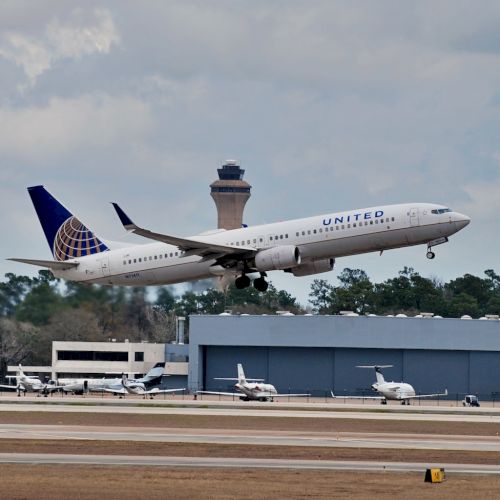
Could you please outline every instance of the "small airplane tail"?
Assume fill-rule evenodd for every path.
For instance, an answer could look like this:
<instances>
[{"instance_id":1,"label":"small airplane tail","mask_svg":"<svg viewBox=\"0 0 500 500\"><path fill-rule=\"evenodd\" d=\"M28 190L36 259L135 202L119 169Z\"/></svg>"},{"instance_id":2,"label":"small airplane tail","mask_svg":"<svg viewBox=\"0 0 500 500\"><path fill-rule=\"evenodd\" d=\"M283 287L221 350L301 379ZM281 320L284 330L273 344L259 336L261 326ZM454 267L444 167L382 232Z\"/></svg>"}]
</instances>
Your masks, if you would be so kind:
<instances>
[{"instance_id":1,"label":"small airplane tail","mask_svg":"<svg viewBox=\"0 0 500 500\"><path fill-rule=\"evenodd\" d=\"M394 366L392 365L358 365L355 367L360 368L371 369L375 369L375 373L377 382L377 384L384 384L385 380L381 370L384 368L390 368Z\"/></svg>"},{"instance_id":2,"label":"small airplane tail","mask_svg":"<svg viewBox=\"0 0 500 500\"><path fill-rule=\"evenodd\" d=\"M385 383L385 379L381 371L381 367L377 366L375 368L376 379L378 384L383 384Z\"/></svg>"},{"instance_id":3,"label":"small airplane tail","mask_svg":"<svg viewBox=\"0 0 500 500\"><path fill-rule=\"evenodd\" d=\"M59 203L42 185L29 187L28 191L41 224L53 256L56 261L63 261L74 258L99 253L109 249L99 238L73 215L60 203Z\"/></svg>"},{"instance_id":4,"label":"small airplane tail","mask_svg":"<svg viewBox=\"0 0 500 500\"><path fill-rule=\"evenodd\" d=\"M138 380L139 382L146 383L150 382L160 377L164 374L165 367L165 363L156 363L154 367L150 369L144 377Z\"/></svg>"},{"instance_id":5,"label":"small airplane tail","mask_svg":"<svg viewBox=\"0 0 500 500\"><path fill-rule=\"evenodd\" d=\"M238 363L237 365L238 375L238 383L240 384L244 384L246 383L246 379L245 374L243 369L242 364Z\"/></svg>"}]
</instances>

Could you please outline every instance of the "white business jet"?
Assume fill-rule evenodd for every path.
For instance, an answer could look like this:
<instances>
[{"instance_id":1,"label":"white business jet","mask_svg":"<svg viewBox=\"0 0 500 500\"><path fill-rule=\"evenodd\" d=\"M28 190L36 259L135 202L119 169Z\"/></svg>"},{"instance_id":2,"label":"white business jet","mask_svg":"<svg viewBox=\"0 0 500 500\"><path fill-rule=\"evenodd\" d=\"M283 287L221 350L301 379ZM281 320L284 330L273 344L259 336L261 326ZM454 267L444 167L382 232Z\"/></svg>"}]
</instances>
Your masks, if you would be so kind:
<instances>
[{"instance_id":1,"label":"white business jet","mask_svg":"<svg viewBox=\"0 0 500 500\"><path fill-rule=\"evenodd\" d=\"M431 398L449 395L447 389L442 393L416 395L415 389L410 384L402 382L386 382L381 371L384 368L390 368L394 365L361 365L356 368L374 369L376 376L376 382L371 385L372 389L380 394L380 396L335 396L332 391L332 398L359 399L367 399L380 400L381 404L387 404L387 400L394 400L401 401L401 404L405 405L409 405L411 399Z\"/></svg>"},{"instance_id":2,"label":"white business jet","mask_svg":"<svg viewBox=\"0 0 500 500\"><path fill-rule=\"evenodd\" d=\"M237 364L238 378L214 378L214 380L237 381L234 387L238 392L197 391L197 394L220 395L233 396L237 395L241 401L247 401L254 400L259 401L273 401L274 398L293 397L309 397L311 394L279 394L274 386L275 385L264 383L264 379L249 379L245 376L242 364Z\"/></svg>"},{"instance_id":3,"label":"white business jet","mask_svg":"<svg viewBox=\"0 0 500 500\"><path fill-rule=\"evenodd\" d=\"M119 391L123 388L122 383L122 376L118 377L112 378L78 378L80 379L62 378L58 379L58 383L62 388L64 392L69 392L77 394L83 394L89 392L102 392L106 389L111 389L115 388ZM146 385L153 384L164 375L164 371L165 363L159 362L154 365L143 378L135 379L127 379L131 382L138 382Z\"/></svg>"},{"instance_id":4,"label":"white business jet","mask_svg":"<svg viewBox=\"0 0 500 500\"><path fill-rule=\"evenodd\" d=\"M0 385L0 389L12 391L17 391L19 397L22 391L24 395L28 392L37 392L39 396L42 393L45 397L52 392L57 391L62 389L62 386L51 383L43 383L38 376L34 376L26 375L23 370L21 364L19 364L18 369L15 376L7 376L7 378L11 378L16 380L16 385Z\"/></svg>"},{"instance_id":5,"label":"white business jet","mask_svg":"<svg viewBox=\"0 0 500 500\"><path fill-rule=\"evenodd\" d=\"M186 391L186 388L180 388L160 390L159 388L147 389L145 383L130 379L123 373L120 387L114 387L104 388L103 391L120 395L120 398L127 394L138 395L142 395L145 400L148 396L152 400L156 395L163 394Z\"/></svg>"},{"instance_id":6,"label":"white business jet","mask_svg":"<svg viewBox=\"0 0 500 500\"><path fill-rule=\"evenodd\" d=\"M171 284L209 278L229 276L235 278L235 286L240 289L251 286L250 274L261 273L252 283L258 291L265 291L269 285L265 279L268 271L281 270L299 277L332 271L336 258L352 255L423 244L427 246L427 258L434 259L433 247L448 241L449 237L469 224L469 217L444 206L428 203L416 203L379 206L230 230L217 230L190 237L179 237L148 230L136 225L117 204L113 204L123 226L128 231L155 242L143 245L117 245L99 238L45 190L44 186L35 186L28 189L53 256L54 260L15 258L9 260L49 268L56 277L78 282L138 286Z\"/></svg>"}]
</instances>

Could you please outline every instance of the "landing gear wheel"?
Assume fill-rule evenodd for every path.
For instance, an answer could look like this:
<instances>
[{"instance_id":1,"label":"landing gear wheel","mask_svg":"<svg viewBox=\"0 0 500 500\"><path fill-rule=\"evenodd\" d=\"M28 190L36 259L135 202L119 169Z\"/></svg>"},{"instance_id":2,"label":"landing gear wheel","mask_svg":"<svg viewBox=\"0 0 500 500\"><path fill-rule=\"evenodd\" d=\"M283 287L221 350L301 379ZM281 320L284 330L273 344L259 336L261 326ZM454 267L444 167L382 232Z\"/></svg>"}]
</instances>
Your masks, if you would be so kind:
<instances>
[{"instance_id":1,"label":"landing gear wheel","mask_svg":"<svg viewBox=\"0 0 500 500\"><path fill-rule=\"evenodd\" d=\"M237 289L242 289L246 288L250 286L251 281L249 277L245 275L242 275L235 280L235 285Z\"/></svg>"},{"instance_id":2,"label":"landing gear wheel","mask_svg":"<svg viewBox=\"0 0 500 500\"><path fill-rule=\"evenodd\" d=\"M256 290L260 292L264 292L267 291L268 287L268 284L266 280L262 277L261 277L254 280L253 285Z\"/></svg>"},{"instance_id":3,"label":"landing gear wheel","mask_svg":"<svg viewBox=\"0 0 500 500\"><path fill-rule=\"evenodd\" d=\"M435 253L430 250L429 250L426 255L427 258L430 259L434 259L435 257Z\"/></svg>"}]
</instances>

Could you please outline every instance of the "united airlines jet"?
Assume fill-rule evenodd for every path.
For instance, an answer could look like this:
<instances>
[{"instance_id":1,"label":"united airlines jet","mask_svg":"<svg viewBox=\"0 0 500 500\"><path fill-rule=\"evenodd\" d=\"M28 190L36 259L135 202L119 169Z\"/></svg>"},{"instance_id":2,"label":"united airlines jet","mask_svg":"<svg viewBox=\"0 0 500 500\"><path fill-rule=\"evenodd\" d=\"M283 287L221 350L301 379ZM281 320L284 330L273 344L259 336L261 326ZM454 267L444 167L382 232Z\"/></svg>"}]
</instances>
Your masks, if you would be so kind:
<instances>
[{"instance_id":1,"label":"united airlines jet","mask_svg":"<svg viewBox=\"0 0 500 500\"><path fill-rule=\"evenodd\" d=\"M46 191L43 186L33 186L28 190L53 255L54 260L15 258L9 260L49 268L56 277L79 282L135 286L171 284L227 275L235 277L235 286L240 289L250 286L252 273L260 274L252 283L259 292L267 289L267 271L281 270L299 277L331 271L336 258L352 255L418 245L426 245L428 259L434 259L433 247L448 241L449 237L469 224L470 218L441 205L426 203L417 203L380 206L230 230L216 230L189 237L180 237L154 232L136 225L117 204L112 203L125 230L154 241L148 244L119 247L98 237Z\"/></svg>"}]
</instances>

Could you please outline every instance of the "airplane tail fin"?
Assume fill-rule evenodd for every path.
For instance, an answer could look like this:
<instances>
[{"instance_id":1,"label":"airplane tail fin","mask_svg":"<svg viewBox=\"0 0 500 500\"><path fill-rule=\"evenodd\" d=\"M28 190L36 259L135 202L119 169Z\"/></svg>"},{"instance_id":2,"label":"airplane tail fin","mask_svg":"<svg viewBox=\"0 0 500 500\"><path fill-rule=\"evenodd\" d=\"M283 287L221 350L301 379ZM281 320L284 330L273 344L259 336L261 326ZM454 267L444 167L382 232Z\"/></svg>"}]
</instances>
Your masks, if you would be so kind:
<instances>
[{"instance_id":1,"label":"airplane tail fin","mask_svg":"<svg viewBox=\"0 0 500 500\"><path fill-rule=\"evenodd\" d=\"M164 374L165 367L165 363L159 363L155 364L155 366L149 370L145 376L138 381L145 383L150 382L160 377Z\"/></svg>"},{"instance_id":2,"label":"airplane tail fin","mask_svg":"<svg viewBox=\"0 0 500 500\"><path fill-rule=\"evenodd\" d=\"M238 363L237 365L238 373L238 381L240 384L244 384L246 381L246 379L245 374L243 369L242 364Z\"/></svg>"},{"instance_id":3,"label":"airplane tail fin","mask_svg":"<svg viewBox=\"0 0 500 500\"><path fill-rule=\"evenodd\" d=\"M385 383L385 380L383 375L379 366L376 366L375 369L376 378L377 382L379 385Z\"/></svg>"},{"instance_id":4,"label":"airplane tail fin","mask_svg":"<svg viewBox=\"0 0 500 500\"><path fill-rule=\"evenodd\" d=\"M78 257L99 253L110 249L73 215L48 192L42 185L29 187L28 191L41 224L51 251L55 260L62 261Z\"/></svg>"}]
</instances>

